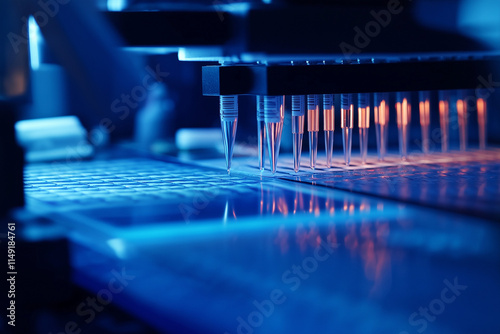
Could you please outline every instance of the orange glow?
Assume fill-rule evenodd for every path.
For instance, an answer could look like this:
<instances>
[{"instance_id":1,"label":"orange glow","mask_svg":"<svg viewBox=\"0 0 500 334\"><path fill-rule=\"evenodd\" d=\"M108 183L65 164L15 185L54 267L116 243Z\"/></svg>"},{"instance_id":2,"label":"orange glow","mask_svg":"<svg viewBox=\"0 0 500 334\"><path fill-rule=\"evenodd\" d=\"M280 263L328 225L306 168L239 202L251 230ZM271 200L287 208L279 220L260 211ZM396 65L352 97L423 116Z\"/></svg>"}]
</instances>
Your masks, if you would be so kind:
<instances>
[{"instance_id":1,"label":"orange glow","mask_svg":"<svg viewBox=\"0 0 500 334\"><path fill-rule=\"evenodd\" d=\"M467 146L467 116L468 118L467 111L467 105L465 101L460 99L458 99L456 104L457 108L458 119L460 138L460 148L461 150L465 150Z\"/></svg>"},{"instance_id":2,"label":"orange glow","mask_svg":"<svg viewBox=\"0 0 500 334\"><path fill-rule=\"evenodd\" d=\"M304 204L303 193L300 191L296 191L294 201L294 205L293 214L296 214L299 210L303 212L304 210Z\"/></svg>"},{"instance_id":3,"label":"orange glow","mask_svg":"<svg viewBox=\"0 0 500 334\"><path fill-rule=\"evenodd\" d=\"M405 97L402 102L397 102L396 104L397 118L397 122L398 126L403 126L408 125L409 121L411 117L411 107L408 103L407 99Z\"/></svg>"},{"instance_id":4,"label":"orange glow","mask_svg":"<svg viewBox=\"0 0 500 334\"><path fill-rule=\"evenodd\" d=\"M449 112L449 104L447 100L440 100L439 103L440 124L441 132L441 142L443 152L448 150L448 134Z\"/></svg>"},{"instance_id":5,"label":"orange glow","mask_svg":"<svg viewBox=\"0 0 500 334\"><path fill-rule=\"evenodd\" d=\"M315 195L311 194L311 197L309 203L309 213L314 213L314 214L316 217L320 215L320 209L318 199Z\"/></svg>"},{"instance_id":6,"label":"orange glow","mask_svg":"<svg viewBox=\"0 0 500 334\"><path fill-rule=\"evenodd\" d=\"M479 132L479 137L480 149L485 149L486 147L486 131L487 109L486 102L483 98L478 98L476 103L477 103L478 118Z\"/></svg>"},{"instance_id":7,"label":"orange glow","mask_svg":"<svg viewBox=\"0 0 500 334\"><path fill-rule=\"evenodd\" d=\"M386 100L382 100L379 105L374 107L374 120L376 124L385 125L387 124L388 120L388 114L389 110L388 106L385 101Z\"/></svg>"},{"instance_id":8,"label":"orange glow","mask_svg":"<svg viewBox=\"0 0 500 334\"><path fill-rule=\"evenodd\" d=\"M319 131L319 104L318 106L317 104L315 109L309 109L307 114L308 116L308 123L307 121L308 127L308 131L312 131L317 132Z\"/></svg>"},{"instance_id":9,"label":"orange glow","mask_svg":"<svg viewBox=\"0 0 500 334\"><path fill-rule=\"evenodd\" d=\"M410 111L409 109L408 102L406 98L404 98L402 104L403 117L402 118L403 124L408 124L408 115Z\"/></svg>"},{"instance_id":10,"label":"orange glow","mask_svg":"<svg viewBox=\"0 0 500 334\"><path fill-rule=\"evenodd\" d=\"M440 117L446 117L446 121L447 120L449 112L449 102L445 100L440 100L439 103L439 107Z\"/></svg>"},{"instance_id":11,"label":"orange glow","mask_svg":"<svg viewBox=\"0 0 500 334\"><path fill-rule=\"evenodd\" d=\"M329 109L325 109L324 112L324 131L334 131L335 127L334 118L335 113L334 112L334 106L333 106Z\"/></svg>"},{"instance_id":12,"label":"orange glow","mask_svg":"<svg viewBox=\"0 0 500 334\"><path fill-rule=\"evenodd\" d=\"M463 100L459 99L458 101L457 99L457 112L459 117L462 117L464 114L464 104Z\"/></svg>"},{"instance_id":13,"label":"orange glow","mask_svg":"<svg viewBox=\"0 0 500 334\"><path fill-rule=\"evenodd\" d=\"M369 128L370 118L370 108L368 107L364 108L358 108L358 127L361 128Z\"/></svg>"},{"instance_id":14,"label":"orange glow","mask_svg":"<svg viewBox=\"0 0 500 334\"><path fill-rule=\"evenodd\" d=\"M20 70L15 69L10 71L5 79L3 83L4 88L7 96L17 96L22 94L26 91L27 87L27 82L25 76L24 70L20 69Z\"/></svg>"},{"instance_id":15,"label":"orange glow","mask_svg":"<svg viewBox=\"0 0 500 334\"><path fill-rule=\"evenodd\" d=\"M440 114L444 113L445 108L447 103L447 101L440 100L439 103L439 108Z\"/></svg>"},{"instance_id":16,"label":"orange glow","mask_svg":"<svg viewBox=\"0 0 500 334\"><path fill-rule=\"evenodd\" d=\"M329 198L327 198L326 202L325 200L325 205L326 211L327 211L332 215L334 214L335 210L333 201Z\"/></svg>"},{"instance_id":17,"label":"orange glow","mask_svg":"<svg viewBox=\"0 0 500 334\"><path fill-rule=\"evenodd\" d=\"M478 119L479 122L483 122L485 121L486 107L486 103L484 99L480 98L477 101Z\"/></svg>"},{"instance_id":18,"label":"orange glow","mask_svg":"<svg viewBox=\"0 0 500 334\"><path fill-rule=\"evenodd\" d=\"M364 262L364 269L365 277L370 280L374 280L376 275L375 276L377 261L375 254L375 246L373 240L368 239L363 242L360 248L360 253L361 257Z\"/></svg>"},{"instance_id":19,"label":"orange glow","mask_svg":"<svg viewBox=\"0 0 500 334\"><path fill-rule=\"evenodd\" d=\"M280 197L278 200L278 211L285 216L287 216L289 211L288 208L288 206L284 197Z\"/></svg>"},{"instance_id":20,"label":"orange glow","mask_svg":"<svg viewBox=\"0 0 500 334\"><path fill-rule=\"evenodd\" d=\"M427 98L425 101L420 101L419 104L420 118L420 122L421 126L428 126L430 122L430 102Z\"/></svg>"},{"instance_id":21,"label":"orange glow","mask_svg":"<svg viewBox=\"0 0 500 334\"><path fill-rule=\"evenodd\" d=\"M391 277L391 261L390 252L385 248L376 250L376 263L374 280L374 284L370 292L371 295L376 295L380 296L387 292L391 287L392 280Z\"/></svg>"},{"instance_id":22,"label":"orange glow","mask_svg":"<svg viewBox=\"0 0 500 334\"><path fill-rule=\"evenodd\" d=\"M317 235L316 240L316 246L319 247L322 241L320 235Z\"/></svg>"}]
</instances>

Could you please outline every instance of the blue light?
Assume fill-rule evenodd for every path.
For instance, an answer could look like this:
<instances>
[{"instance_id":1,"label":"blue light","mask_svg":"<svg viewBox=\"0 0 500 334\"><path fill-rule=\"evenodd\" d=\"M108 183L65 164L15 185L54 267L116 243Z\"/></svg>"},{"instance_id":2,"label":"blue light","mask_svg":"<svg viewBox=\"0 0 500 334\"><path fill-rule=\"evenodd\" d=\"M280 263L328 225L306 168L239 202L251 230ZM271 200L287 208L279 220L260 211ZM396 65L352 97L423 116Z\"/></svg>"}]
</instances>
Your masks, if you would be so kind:
<instances>
[{"instance_id":1,"label":"blue light","mask_svg":"<svg viewBox=\"0 0 500 334\"><path fill-rule=\"evenodd\" d=\"M458 27L461 32L469 36L480 40L496 48L497 48L500 42L500 22L498 14L500 11L500 2L493 0L463 0L459 9L458 16Z\"/></svg>"},{"instance_id":2,"label":"blue light","mask_svg":"<svg viewBox=\"0 0 500 334\"><path fill-rule=\"evenodd\" d=\"M30 61L30 65L32 70L38 70L40 63L39 46L38 44L41 36L39 28L33 16L30 16L28 21L29 31L29 41Z\"/></svg>"},{"instance_id":3,"label":"blue light","mask_svg":"<svg viewBox=\"0 0 500 334\"><path fill-rule=\"evenodd\" d=\"M121 11L126 8L127 2L126 0L125 0L108 0L107 3L107 7L109 11Z\"/></svg>"}]
</instances>

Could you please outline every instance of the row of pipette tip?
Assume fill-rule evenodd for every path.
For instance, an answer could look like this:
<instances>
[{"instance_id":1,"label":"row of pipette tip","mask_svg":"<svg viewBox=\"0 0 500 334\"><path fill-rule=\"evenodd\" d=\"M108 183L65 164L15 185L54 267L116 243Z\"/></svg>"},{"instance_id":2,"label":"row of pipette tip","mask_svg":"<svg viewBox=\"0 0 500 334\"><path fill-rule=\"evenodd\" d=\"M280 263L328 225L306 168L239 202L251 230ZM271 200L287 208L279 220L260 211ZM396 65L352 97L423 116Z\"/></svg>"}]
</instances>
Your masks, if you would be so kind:
<instances>
[{"instance_id":1,"label":"row of pipette tip","mask_svg":"<svg viewBox=\"0 0 500 334\"><path fill-rule=\"evenodd\" d=\"M335 118L334 94L312 94L310 95L292 95L292 127L294 171L299 172L306 114L307 116L307 129L309 137L309 167L314 170L317 162L317 155L320 109L321 105L323 110L323 126L327 167L331 168L334 144ZM285 96L257 96L257 117L259 168L264 171L266 142L272 174L276 172L284 120ZM220 115L227 170L230 171L238 119L238 96L234 95L220 96ZM374 93L373 111L376 135L378 158L382 161L387 152L389 115L389 93ZM397 92L395 104L399 144L399 150L402 160L406 160L408 156L409 137L411 114L411 102L410 93ZM354 118L353 94L340 94L340 111L344 159L346 166L350 165ZM358 93L357 98L358 103L357 114L361 162L366 163L371 110L370 105L370 93ZM430 92L422 90L419 94L419 109L422 151L425 154L429 153L430 100ZM450 97L447 91L439 91L439 109L441 137L441 148L443 152L448 151ZM468 115L465 91L458 91L456 106L459 127L460 149L467 150L467 121ZM480 149L486 148L486 101L479 97L476 101L478 120Z\"/></svg>"}]
</instances>

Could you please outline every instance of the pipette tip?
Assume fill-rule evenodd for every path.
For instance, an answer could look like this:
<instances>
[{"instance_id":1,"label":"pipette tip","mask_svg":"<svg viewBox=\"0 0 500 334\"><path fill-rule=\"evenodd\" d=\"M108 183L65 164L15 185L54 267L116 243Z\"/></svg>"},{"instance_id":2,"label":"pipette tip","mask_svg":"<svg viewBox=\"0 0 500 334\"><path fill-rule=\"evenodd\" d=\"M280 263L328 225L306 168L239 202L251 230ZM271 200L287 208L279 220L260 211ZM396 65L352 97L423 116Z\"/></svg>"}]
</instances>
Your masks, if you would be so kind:
<instances>
[{"instance_id":1,"label":"pipette tip","mask_svg":"<svg viewBox=\"0 0 500 334\"><path fill-rule=\"evenodd\" d=\"M259 168L262 172L265 168L265 153L266 147L265 149L266 135L265 125L264 121L258 121L258 144L259 164Z\"/></svg>"},{"instance_id":2,"label":"pipette tip","mask_svg":"<svg viewBox=\"0 0 500 334\"><path fill-rule=\"evenodd\" d=\"M226 161L227 170L229 175L231 164L231 160L232 162L234 144L236 135L237 123L237 118L232 121L226 121L228 120L221 121L222 134L223 138L224 150Z\"/></svg>"},{"instance_id":3,"label":"pipette tip","mask_svg":"<svg viewBox=\"0 0 500 334\"><path fill-rule=\"evenodd\" d=\"M334 141L334 131L326 131L324 132L325 136L325 143L326 159L326 163L328 168L331 168L332 164L333 151Z\"/></svg>"},{"instance_id":4,"label":"pipette tip","mask_svg":"<svg viewBox=\"0 0 500 334\"><path fill-rule=\"evenodd\" d=\"M409 128L408 130L408 125L405 124L400 126L398 135L399 137L399 147L401 159L402 161L406 161L407 159L408 145L408 134Z\"/></svg>"},{"instance_id":5,"label":"pipette tip","mask_svg":"<svg viewBox=\"0 0 500 334\"><path fill-rule=\"evenodd\" d=\"M350 165L351 152L352 142L352 132L350 128L346 127L342 128L343 142L344 158L346 166Z\"/></svg>"},{"instance_id":6,"label":"pipette tip","mask_svg":"<svg viewBox=\"0 0 500 334\"><path fill-rule=\"evenodd\" d=\"M318 142L318 132L316 131L310 131L309 134L309 141L310 161L310 168L314 170L316 165L317 152Z\"/></svg>"},{"instance_id":7,"label":"pipette tip","mask_svg":"<svg viewBox=\"0 0 500 334\"><path fill-rule=\"evenodd\" d=\"M282 133L282 122L269 122L265 124L267 136L267 139L269 154L271 168L271 172L274 174L276 173L277 164L279 153L281 139Z\"/></svg>"},{"instance_id":8,"label":"pipette tip","mask_svg":"<svg viewBox=\"0 0 500 334\"><path fill-rule=\"evenodd\" d=\"M359 129L360 135L360 151L362 164L366 164L367 153L368 141L368 128L361 128Z\"/></svg>"},{"instance_id":9,"label":"pipette tip","mask_svg":"<svg viewBox=\"0 0 500 334\"><path fill-rule=\"evenodd\" d=\"M301 133L294 133L293 136L293 147L294 167L294 171L297 173L300 169L300 163L302 147L303 138L303 134Z\"/></svg>"}]
</instances>

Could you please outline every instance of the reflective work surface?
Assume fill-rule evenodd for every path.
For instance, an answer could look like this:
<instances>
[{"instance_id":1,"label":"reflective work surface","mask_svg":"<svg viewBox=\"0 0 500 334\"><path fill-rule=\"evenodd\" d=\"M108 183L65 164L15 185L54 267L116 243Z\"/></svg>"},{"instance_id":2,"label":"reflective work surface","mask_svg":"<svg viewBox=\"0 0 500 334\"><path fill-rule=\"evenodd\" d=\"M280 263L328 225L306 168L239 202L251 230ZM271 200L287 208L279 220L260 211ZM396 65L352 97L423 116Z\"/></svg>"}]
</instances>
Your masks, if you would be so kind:
<instances>
[{"instance_id":1,"label":"reflective work surface","mask_svg":"<svg viewBox=\"0 0 500 334\"><path fill-rule=\"evenodd\" d=\"M339 189L412 203L464 213L491 219L500 220L500 149L491 149L485 151L451 152L444 154L425 155L416 153L411 155L407 162L402 163L398 156L390 155L380 162L375 156L371 155L367 164L361 164L360 158L355 158L352 166L344 167L337 157L336 164L333 168L327 168L323 165L313 171L304 167L301 173L293 173L291 167L291 157L282 158L283 164L276 176L282 179ZM235 159L235 163L239 163L241 171L248 175L257 175L255 162L242 158L239 160ZM269 172L264 172L261 176L270 177Z\"/></svg>"},{"instance_id":2,"label":"reflective work surface","mask_svg":"<svg viewBox=\"0 0 500 334\"><path fill-rule=\"evenodd\" d=\"M74 278L77 283L93 292L104 302L110 300L164 332L173 333L450 333L499 333L500 325L496 318L500 309L500 225L494 222L434 209L353 194L344 191L268 178L237 175L227 176L224 169L214 179L224 176L229 184L220 183L202 191L203 182L193 182L174 198L134 199L79 206L75 202L69 211L67 203L57 208L57 202L44 202L55 207L51 215L72 229ZM186 166L175 163L154 162L155 166L172 174ZM129 180L141 174L134 169L147 166L143 162L127 169ZM198 176L214 172L191 166L190 175ZM84 330L87 316L81 315L79 326ZM44 198L32 199L33 208ZM108 172L113 174L112 162L107 162ZM123 196L128 196L129 187L124 187ZM96 177L89 166L88 177ZM110 191L101 185L97 191ZM52 195L61 189L52 189ZM146 175L149 182L153 174Z\"/></svg>"}]
</instances>

